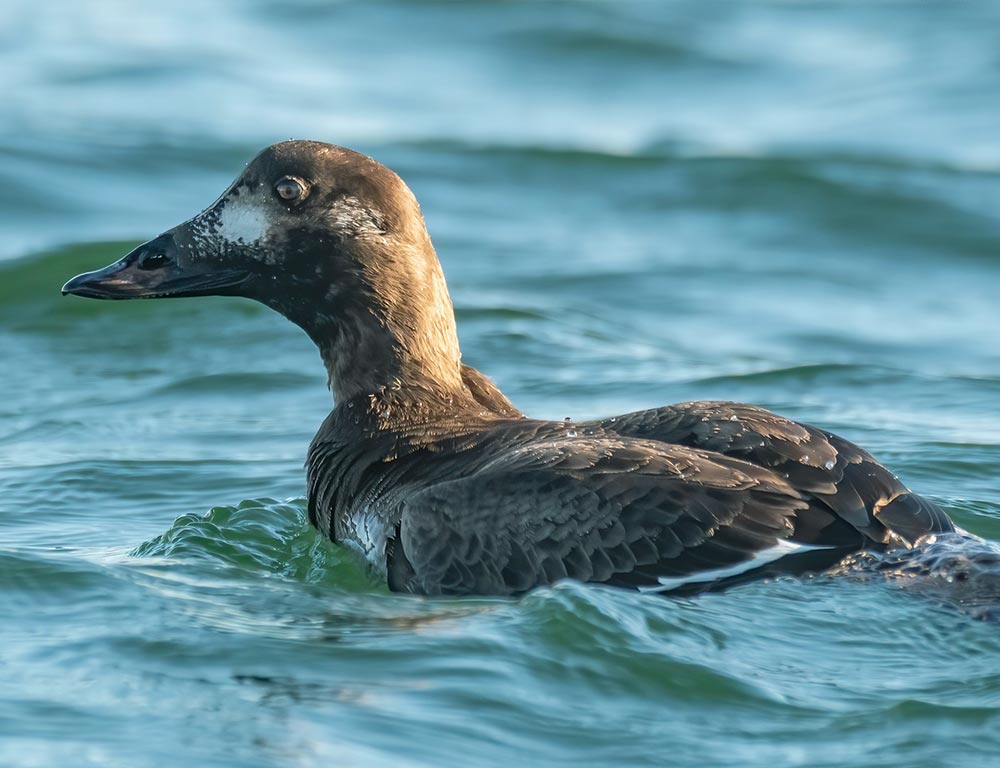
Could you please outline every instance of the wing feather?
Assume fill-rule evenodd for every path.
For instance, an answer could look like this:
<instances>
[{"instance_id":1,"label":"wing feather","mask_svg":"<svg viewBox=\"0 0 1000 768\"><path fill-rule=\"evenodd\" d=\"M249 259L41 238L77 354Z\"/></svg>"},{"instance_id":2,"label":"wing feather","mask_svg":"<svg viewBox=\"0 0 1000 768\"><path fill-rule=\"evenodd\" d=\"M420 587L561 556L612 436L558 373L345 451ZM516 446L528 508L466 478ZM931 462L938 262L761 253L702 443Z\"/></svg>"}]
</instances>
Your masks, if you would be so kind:
<instances>
[{"instance_id":1,"label":"wing feather","mask_svg":"<svg viewBox=\"0 0 1000 768\"><path fill-rule=\"evenodd\" d=\"M659 576L684 574L723 567L746 561L794 533L794 515L808 503L773 472L722 456L648 441L594 438L584 442L541 442L512 451L471 477L438 483L408 498L403 505L396 548L388 568L392 588L429 594L517 594L564 577L631 586L655 586Z\"/></svg>"},{"instance_id":2,"label":"wing feather","mask_svg":"<svg viewBox=\"0 0 1000 768\"><path fill-rule=\"evenodd\" d=\"M596 423L602 428L626 436L687 446L725 454L774 471L786 479L790 486L814 503L797 516L795 540L826 545L845 545L861 534L857 547L867 543L914 545L923 535L955 530L948 516L930 501L909 492L900 480L863 449L840 437L808 425L798 423L752 405L718 401L699 401L679 404L633 413Z\"/></svg>"}]
</instances>

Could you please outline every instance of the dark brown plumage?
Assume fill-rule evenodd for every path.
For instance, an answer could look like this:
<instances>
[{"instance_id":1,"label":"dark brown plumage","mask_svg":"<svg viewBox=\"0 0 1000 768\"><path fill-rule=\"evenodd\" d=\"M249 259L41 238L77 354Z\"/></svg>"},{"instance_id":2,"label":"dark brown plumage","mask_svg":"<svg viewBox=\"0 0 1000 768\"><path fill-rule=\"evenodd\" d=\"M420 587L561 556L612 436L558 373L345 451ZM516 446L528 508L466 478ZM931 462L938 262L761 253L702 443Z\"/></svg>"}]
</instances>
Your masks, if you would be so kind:
<instances>
[{"instance_id":1,"label":"dark brown plumage","mask_svg":"<svg viewBox=\"0 0 1000 768\"><path fill-rule=\"evenodd\" d=\"M320 348L336 403L310 447L307 461L310 521L327 536L359 549L395 590L431 594L516 594L565 577L643 589L690 591L719 588L768 574L817 572L862 549L910 548L930 534L955 530L949 518L932 503L913 494L871 456L844 439L748 405L719 402L684 403L593 422L549 422L526 418L479 372L462 364L446 285L415 199L398 176L369 158L339 147L313 142L284 142L262 152L216 203L198 216L149 242L110 267L72 279L63 291L98 298L133 298L215 294L241 295L261 301L302 327Z\"/></svg>"}]
</instances>

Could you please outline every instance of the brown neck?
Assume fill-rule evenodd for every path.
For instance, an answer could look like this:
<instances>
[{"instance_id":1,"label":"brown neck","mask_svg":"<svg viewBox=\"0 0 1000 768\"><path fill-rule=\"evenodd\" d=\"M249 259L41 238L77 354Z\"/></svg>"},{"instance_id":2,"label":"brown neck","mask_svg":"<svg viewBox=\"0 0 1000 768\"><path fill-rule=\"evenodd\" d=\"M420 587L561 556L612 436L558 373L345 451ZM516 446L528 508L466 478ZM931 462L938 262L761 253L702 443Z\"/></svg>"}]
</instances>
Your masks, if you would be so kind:
<instances>
[{"instance_id":1,"label":"brown neck","mask_svg":"<svg viewBox=\"0 0 1000 768\"><path fill-rule=\"evenodd\" d=\"M388 389L422 390L447 396L463 390L460 362L447 352L440 352L425 341L414 343L414 339L400 339L387 328L373 323L367 318L350 317L341 319L329 333L319 337L313 335L328 373L328 382L336 402L344 402L360 395L375 394Z\"/></svg>"},{"instance_id":2,"label":"brown neck","mask_svg":"<svg viewBox=\"0 0 1000 768\"><path fill-rule=\"evenodd\" d=\"M453 309L443 274L426 233L414 245L381 238L359 244L349 274L342 273L333 280L321 307L309 322L301 323L318 347L329 375L329 385L337 402L390 389L417 389L451 398L466 391L462 378L462 367Z\"/></svg>"}]
</instances>

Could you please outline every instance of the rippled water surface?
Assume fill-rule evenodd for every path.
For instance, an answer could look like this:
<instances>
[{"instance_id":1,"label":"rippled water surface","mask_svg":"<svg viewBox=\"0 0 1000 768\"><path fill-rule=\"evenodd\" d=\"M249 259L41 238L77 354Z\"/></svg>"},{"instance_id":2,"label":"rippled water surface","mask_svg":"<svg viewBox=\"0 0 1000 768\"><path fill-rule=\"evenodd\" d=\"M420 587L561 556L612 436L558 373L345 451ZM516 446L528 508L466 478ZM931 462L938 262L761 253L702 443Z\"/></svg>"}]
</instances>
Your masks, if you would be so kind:
<instances>
[{"instance_id":1,"label":"rippled water surface","mask_svg":"<svg viewBox=\"0 0 1000 768\"><path fill-rule=\"evenodd\" d=\"M228 298L108 304L58 296L66 277L104 264L210 203L259 147L290 136L347 143L400 171L420 199L455 299L465 357L533 416L584 418L694 398L744 399L837 431L864 445L974 534L1000 539L1000 9L996 3L658 2L555 3L313 2L124 3L12 2L0 7L0 651L0 764L12 766L564 765L919 766L1000 764L1000 628L902 581L832 578L755 584L720 595L670 601L568 582L515 600L444 601L397 597L306 523L302 461L309 440L331 405L320 361L303 333L262 307Z\"/></svg>"}]
</instances>

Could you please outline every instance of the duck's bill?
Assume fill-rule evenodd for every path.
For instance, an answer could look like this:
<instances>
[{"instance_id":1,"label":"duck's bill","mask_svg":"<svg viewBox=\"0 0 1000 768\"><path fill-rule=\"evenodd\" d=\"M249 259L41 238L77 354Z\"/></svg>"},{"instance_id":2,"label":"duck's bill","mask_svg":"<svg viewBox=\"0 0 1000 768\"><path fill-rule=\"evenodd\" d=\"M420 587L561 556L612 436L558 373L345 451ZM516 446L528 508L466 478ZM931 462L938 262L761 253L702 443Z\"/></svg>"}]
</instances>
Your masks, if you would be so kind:
<instances>
[{"instance_id":1,"label":"duck's bill","mask_svg":"<svg viewBox=\"0 0 1000 768\"><path fill-rule=\"evenodd\" d=\"M201 262L186 265L179 259L172 238L167 234L139 246L120 260L104 268L76 276L62 286L62 293L97 299L131 299L180 297L234 294L250 277L250 273L243 270L212 268L211 263Z\"/></svg>"}]
</instances>

